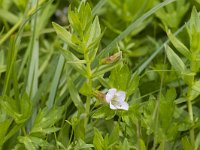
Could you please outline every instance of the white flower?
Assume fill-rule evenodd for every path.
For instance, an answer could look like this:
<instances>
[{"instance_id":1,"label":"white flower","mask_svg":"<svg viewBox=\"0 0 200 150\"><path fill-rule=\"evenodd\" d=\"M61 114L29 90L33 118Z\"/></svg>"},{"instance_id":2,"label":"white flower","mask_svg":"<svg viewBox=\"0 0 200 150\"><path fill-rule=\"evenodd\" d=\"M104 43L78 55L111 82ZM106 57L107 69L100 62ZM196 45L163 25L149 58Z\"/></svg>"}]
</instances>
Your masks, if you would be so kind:
<instances>
[{"instance_id":1,"label":"white flower","mask_svg":"<svg viewBox=\"0 0 200 150\"><path fill-rule=\"evenodd\" d=\"M112 89L109 89L107 94L106 95L106 102L110 104L110 108L113 109L119 109L128 110L129 106L127 102L124 101L126 97L126 95L124 91L118 91L114 88L110 88Z\"/></svg>"}]
</instances>

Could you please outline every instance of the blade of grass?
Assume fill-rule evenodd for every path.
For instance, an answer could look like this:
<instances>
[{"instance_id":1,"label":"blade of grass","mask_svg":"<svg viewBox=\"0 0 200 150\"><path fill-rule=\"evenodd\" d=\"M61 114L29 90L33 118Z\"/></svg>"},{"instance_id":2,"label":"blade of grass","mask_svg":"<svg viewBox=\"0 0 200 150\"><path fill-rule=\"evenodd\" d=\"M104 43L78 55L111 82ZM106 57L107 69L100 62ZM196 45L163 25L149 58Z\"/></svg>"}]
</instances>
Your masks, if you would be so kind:
<instances>
[{"instance_id":1,"label":"blade of grass","mask_svg":"<svg viewBox=\"0 0 200 150\"><path fill-rule=\"evenodd\" d=\"M51 86L49 97L46 103L46 104L49 109L53 107L54 102L57 90L58 85L60 80L60 78L63 68L65 59L64 58L61 54L58 61L58 63L55 73Z\"/></svg>"},{"instance_id":2,"label":"blade of grass","mask_svg":"<svg viewBox=\"0 0 200 150\"><path fill-rule=\"evenodd\" d=\"M39 88L36 93L32 101L33 101L33 107L35 107L37 105L43 94L44 92L45 94L48 93L47 86L49 85L50 81L54 74L56 69L57 60L55 57L50 64L51 67L52 65L51 69L50 67L46 74L43 75L43 79L44 79L40 84Z\"/></svg>"},{"instance_id":3,"label":"blade of grass","mask_svg":"<svg viewBox=\"0 0 200 150\"><path fill-rule=\"evenodd\" d=\"M101 9L103 5L104 6L106 2L106 0L100 0L95 6L92 11L93 16L94 15L98 14L97 13L100 9L100 7Z\"/></svg>"}]
</instances>

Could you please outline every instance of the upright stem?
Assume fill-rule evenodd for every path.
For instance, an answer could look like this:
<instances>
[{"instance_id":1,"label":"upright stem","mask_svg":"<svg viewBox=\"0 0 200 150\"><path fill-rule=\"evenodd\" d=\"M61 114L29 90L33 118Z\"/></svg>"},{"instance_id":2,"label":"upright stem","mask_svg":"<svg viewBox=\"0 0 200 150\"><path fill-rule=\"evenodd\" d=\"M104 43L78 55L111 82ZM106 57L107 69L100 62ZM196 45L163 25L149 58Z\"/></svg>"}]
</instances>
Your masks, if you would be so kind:
<instances>
[{"instance_id":1,"label":"upright stem","mask_svg":"<svg viewBox=\"0 0 200 150\"><path fill-rule=\"evenodd\" d=\"M89 93L93 92L92 91L92 75L91 66L91 62L89 58L87 51L84 56L84 57L86 61L86 66L88 77L87 78L87 82L89 86L89 89L87 90L91 91ZM85 120L85 127L87 125L89 113L90 111L90 105L91 97L92 96L88 95L86 101L86 112L87 116Z\"/></svg>"},{"instance_id":2,"label":"upright stem","mask_svg":"<svg viewBox=\"0 0 200 150\"><path fill-rule=\"evenodd\" d=\"M194 125L193 112L192 105L190 97L190 93L192 88L190 87L192 86L188 87L188 91L187 100L188 109L190 120L192 124L192 126ZM194 146L195 141L194 132L194 131L193 127L190 129L190 138L192 146Z\"/></svg>"}]
</instances>

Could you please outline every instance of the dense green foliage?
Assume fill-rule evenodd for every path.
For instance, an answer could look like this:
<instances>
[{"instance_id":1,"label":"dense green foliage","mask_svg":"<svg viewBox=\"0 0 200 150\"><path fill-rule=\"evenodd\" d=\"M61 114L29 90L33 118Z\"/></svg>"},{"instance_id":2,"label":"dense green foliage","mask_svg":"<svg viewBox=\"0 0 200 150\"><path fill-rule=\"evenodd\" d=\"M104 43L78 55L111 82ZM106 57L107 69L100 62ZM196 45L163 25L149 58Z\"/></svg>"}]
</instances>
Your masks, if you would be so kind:
<instances>
[{"instance_id":1,"label":"dense green foliage","mask_svg":"<svg viewBox=\"0 0 200 150\"><path fill-rule=\"evenodd\" d=\"M15 149L14 150L60 149L69 150L67 149L126 150L132 149L139 150L200 150L200 46L200 16L198 12L200 8L200 0L98 0L74 0L70 1L58 0L0 0L0 114L0 149L5 150Z\"/></svg>"}]
</instances>

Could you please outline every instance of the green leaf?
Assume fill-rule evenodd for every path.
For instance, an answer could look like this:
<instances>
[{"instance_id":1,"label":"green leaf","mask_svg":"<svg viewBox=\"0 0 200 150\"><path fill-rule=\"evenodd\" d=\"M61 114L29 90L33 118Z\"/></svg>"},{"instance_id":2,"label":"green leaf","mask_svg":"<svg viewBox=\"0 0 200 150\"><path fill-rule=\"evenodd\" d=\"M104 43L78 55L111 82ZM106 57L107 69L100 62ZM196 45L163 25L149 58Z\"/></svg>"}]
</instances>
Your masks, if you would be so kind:
<instances>
[{"instance_id":1,"label":"green leaf","mask_svg":"<svg viewBox=\"0 0 200 150\"><path fill-rule=\"evenodd\" d=\"M113 148L111 147L113 146L118 142L119 138L119 126L117 123L114 127L114 128L111 133L109 137L109 148Z\"/></svg>"},{"instance_id":2,"label":"green leaf","mask_svg":"<svg viewBox=\"0 0 200 150\"><path fill-rule=\"evenodd\" d=\"M99 57L101 57L108 53L112 51L112 49L116 44L117 43L126 37L135 30L138 26L139 25L145 20L153 14L158 10L163 7L175 1L176 0L167 0L169 1L165 1L157 5L147 12L140 17L135 21L130 24L122 33L121 31L121 34L116 37L110 44L106 46L107 47L103 49L99 55Z\"/></svg>"},{"instance_id":3,"label":"green leaf","mask_svg":"<svg viewBox=\"0 0 200 150\"><path fill-rule=\"evenodd\" d=\"M71 78L68 78L68 87L70 94L72 100L74 104L80 112L84 112L85 110L85 108L82 101L76 88Z\"/></svg>"},{"instance_id":4,"label":"green leaf","mask_svg":"<svg viewBox=\"0 0 200 150\"><path fill-rule=\"evenodd\" d=\"M60 49L65 58L66 58L68 64L68 61L72 66L76 70L84 76L87 77L87 72L85 66L81 63L85 62L81 60L76 57L73 53L68 50Z\"/></svg>"},{"instance_id":5,"label":"green leaf","mask_svg":"<svg viewBox=\"0 0 200 150\"><path fill-rule=\"evenodd\" d=\"M183 148L183 150L194 150L194 149L189 141L188 137L186 136L181 139L181 140Z\"/></svg>"},{"instance_id":6,"label":"green leaf","mask_svg":"<svg viewBox=\"0 0 200 150\"><path fill-rule=\"evenodd\" d=\"M79 52L79 53L83 53L79 48L77 45L72 42L72 36L70 32L69 32L64 28L57 24L53 22L52 24L58 36L64 41L71 47L75 50Z\"/></svg>"},{"instance_id":7,"label":"green leaf","mask_svg":"<svg viewBox=\"0 0 200 150\"><path fill-rule=\"evenodd\" d=\"M176 49L184 56L188 59L191 60L192 58L191 53L187 47L173 35L170 31L169 29L167 32L167 34L170 40Z\"/></svg>"},{"instance_id":8,"label":"green leaf","mask_svg":"<svg viewBox=\"0 0 200 150\"><path fill-rule=\"evenodd\" d=\"M196 137L195 144L195 149L193 150L198 150L200 145L200 132L199 132Z\"/></svg>"},{"instance_id":9,"label":"green leaf","mask_svg":"<svg viewBox=\"0 0 200 150\"><path fill-rule=\"evenodd\" d=\"M93 71L93 78L95 78L102 75L107 72L111 70L117 66L118 64L119 66L120 60L116 62L110 64L102 65Z\"/></svg>"},{"instance_id":10,"label":"green leaf","mask_svg":"<svg viewBox=\"0 0 200 150\"><path fill-rule=\"evenodd\" d=\"M197 80L197 82L196 80L192 86L192 90L190 94L188 99L190 100L194 100L196 98L200 95L200 80Z\"/></svg>"},{"instance_id":11,"label":"green leaf","mask_svg":"<svg viewBox=\"0 0 200 150\"><path fill-rule=\"evenodd\" d=\"M146 150L146 147L144 141L141 139L139 139L140 143L140 150Z\"/></svg>"},{"instance_id":12,"label":"green leaf","mask_svg":"<svg viewBox=\"0 0 200 150\"><path fill-rule=\"evenodd\" d=\"M23 143L27 150L37 150L41 147L47 147L49 145L47 141L42 139L42 138L37 137L33 136L19 136L19 142L22 143Z\"/></svg>"},{"instance_id":13,"label":"green leaf","mask_svg":"<svg viewBox=\"0 0 200 150\"><path fill-rule=\"evenodd\" d=\"M102 136L99 130L95 128L94 129L94 133L93 144L95 149L98 150L103 150L103 143L104 141Z\"/></svg>"},{"instance_id":14,"label":"green leaf","mask_svg":"<svg viewBox=\"0 0 200 150\"><path fill-rule=\"evenodd\" d=\"M111 72L111 74L109 78L109 79L111 86L117 88L115 89L126 91L128 89L128 85L130 81L131 74L127 65L122 65L124 66L119 65L118 66L114 68Z\"/></svg>"},{"instance_id":15,"label":"green leaf","mask_svg":"<svg viewBox=\"0 0 200 150\"><path fill-rule=\"evenodd\" d=\"M168 59L171 64L175 69L178 73L182 73L186 71L186 66L185 65L178 55L175 53L174 52L167 44L165 48L165 49L167 56Z\"/></svg>"},{"instance_id":16,"label":"green leaf","mask_svg":"<svg viewBox=\"0 0 200 150\"><path fill-rule=\"evenodd\" d=\"M169 129L171 124L172 124L173 115L175 110L175 105L174 101L176 97L176 93L175 89L171 88L173 89L168 90L165 96L161 96L160 106L159 111L159 118L161 126L162 130L167 133Z\"/></svg>"},{"instance_id":17,"label":"green leaf","mask_svg":"<svg viewBox=\"0 0 200 150\"><path fill-rule=\"evenodd\" d=\"M122 149L120 150L129 150L130 149L128 140L126 139L128 138L125 138L122 145Z\"/></svg>"},{"instance_id":18,"label":"green leaf","mask_svg":"<svg viewBox=\"0 0 200 150\"><path fill-rule=\"evenodd\" d=\"M63 112L63 107L55 107L51 109L49 109L46 107L41 110L40 110L35 119L30 133L49 133L51 131L53 132L58 130L58 128L53 127L56 122L61 119Z\"/></svg>"},{"instance_id":19,"label":"green leaf","mask_svg":"<svg viewBox=\"0 0 200 150\"><path fill-rule=\"evenodd\" d=\"M3 19L4 19L10 23L13 24L17 23L18 19L19 20L18 16L17 16L9 11L1 8L0 11L0 18Z\"/></svg>"},{"instance_id":20,"label":"green leaf","mask_svg":"<svg viewBox=\"0 0 200 150\"><path fill-rule=\"evenodd\" d=\"M138 72L135 72L132 76L129 82L128 83L127 92L127 96L132 95L130 94L134 94L133 93L137 87L138 87L140 78L138 74Z\"/></svg>"},{"instance_id":21,"label":"green leaf","mask_svg":"<svg viewBox=\"0 0 200 150\"><path fill-rule=\"evenodd\" d=\"M63 69L64 63L64 57L61 55L59 58L57 66L54 77L52 83L50 93L47 101L46 104L48 107L48 108L52 108L54 103L56 94L57 88L59 84L61 74Z\"/></svg>"},{"instance_id":22,"label":"green leaf","mask_svg":"<svg viewBox=\"0 0 200 150\"><path fill-rule=\"evenodd\" d=\"M198 51L200 48L200 43L199 45L200 39L200 16L199 18L198 13L195 7L193 7L191 16L190 21L188 32L190 37L190 48L191 52L198 52Z\"/></svg>"},{"instance_id":23,"label":"green leaf","mask_svg":"<svg viewBox=\"0 0 200 150\"><path fill-rule=\"evenodd\" d=\"M75 149L80 150L78 149L82 149L93 150L91 148L95 147L91 144L86 144L83 140L79 138L74 148Z\"/></svg>"},{"instance_id":24,"label":"green leaf","mask_svg":"<svg viewBox=\"0 0 200 150\"><path fill-rule=\"evenodd\" d=\"M93 113L92 118L104 118L106 115L110 110L111 109L107 106L101 106L100 108L96 109Z\"/></svg>"},{"instance_id":25,"label":"green leaf","mask_svg":"<svg viewBox=\"0 0 200 150\"><path fill-rule=\"evenodd\" d=\"M78 16L79 14L80 24L81 22L81 27L82 31L88 30L87 29L88 25L90 25L92 20L93 20L92 12L90 7L89 3L83 4L85 3L82 3L80 8L79 12Z\"/></svg>"},{"instance_id":26,"label":"green leaf","mask_svg":"<svg viewBox=\"0 0 200 150\"><path fill-rule=\"evenodd\" d=\"M87 46L88 48L90 44L91 45L92 42L96 40L94 39L99 39L99 38L101 34L101 30L98 17L95 17L95 18L91 26L91 27L88 40L87 42ZM97 40L96 42L98 42Z\"/></svg>"},{"instance_id":27,"label":"green leaf","mask_svg":"<svg viewBox=\"0 0 200 150\"><path fill-rule=\"evenodd\" d=\"M188 85L192 86L194 83L195 76L196 74L192 72L185 72L181 74L181 75L183 79Z\"/></svg>"},{"instance_id":28,"label":"green leaf","mask_svg":"<svg viewBox=\"0 0 200 150\"><path fill-rule=\"evenodd\" d=\"M77 34L80 33L82 33L82 29L80 19L78 15L78 12L77 11L75 12L71 10L71 5L68 9L68 17L70 24Z\"/></svg>"},{"instance_id":29,"label":"green leaf","mask_svg":"<svg viewBox=\"0 0 200 150\"><path fill-rule=\"evenodd\" d=\"M5 140L5 136L11 123L12 123L12 120L10 119L8 120L6 120L2 122L0 122L0 129L2 129L0 133L0 148L2 145L5 141L3 140Z\"/></svg>"},{"instance_id":30,"label":"green leaf","mask_svg":"<svg viewBox=\"0 0 200 150\"><path fill-rule=\"evenodd\" d=\"M92 94L91 91L92 90L87 90L92 88L90 87L89 86L88 82L84 82L82 86L81 85L80 93L83 95L88 96Z\"/></svg>"},{"instance_id":31,"label":"green leaf","mask_svg":"<svg viewBox=\"0 0 200 150\"><path fill-rule=\"evenodd\" d=\"M10 116L13 117L13 118L17 124L20 124L26 122L27 120L30 116L32 112L32 105L29 98L27 94L24 94L22 98L19 103L20 104L16 104L18 103L18 101L8 97L9 96L5 96L0 98L1 102L0 103L5 112Z\"/></svg>"}]
</instances>

